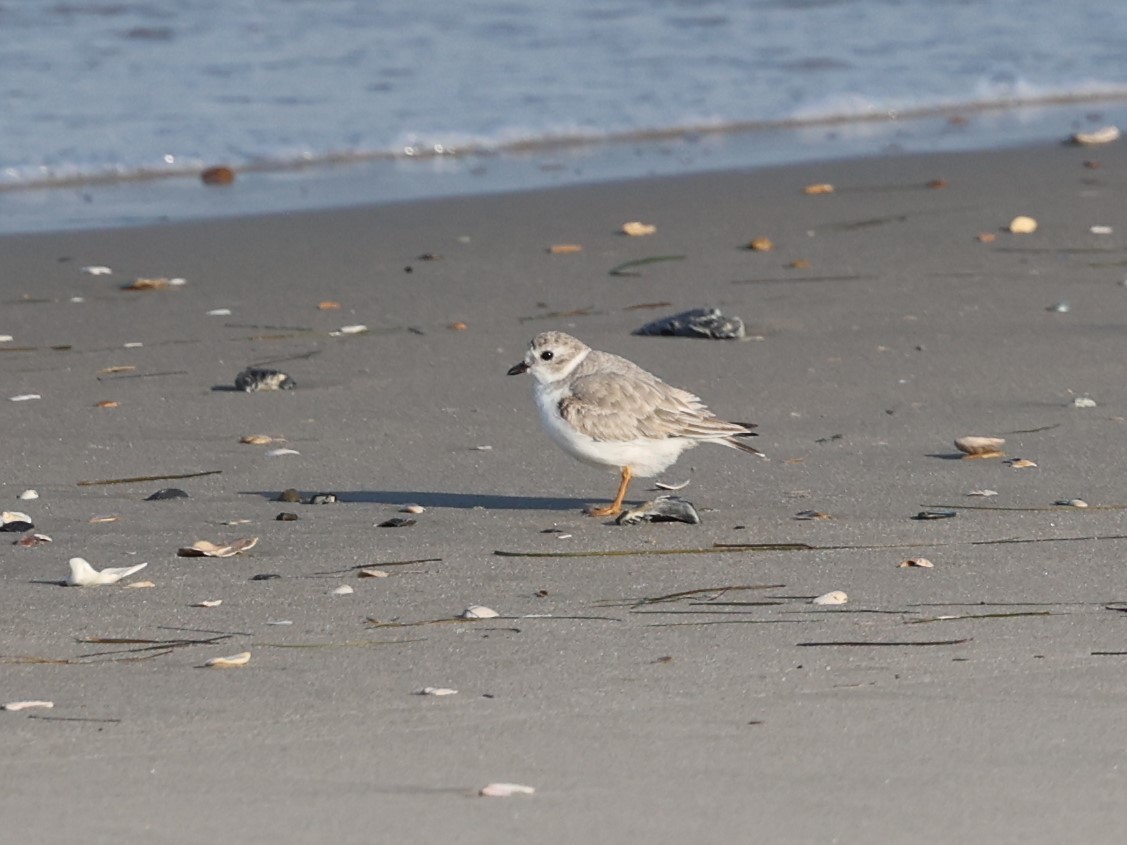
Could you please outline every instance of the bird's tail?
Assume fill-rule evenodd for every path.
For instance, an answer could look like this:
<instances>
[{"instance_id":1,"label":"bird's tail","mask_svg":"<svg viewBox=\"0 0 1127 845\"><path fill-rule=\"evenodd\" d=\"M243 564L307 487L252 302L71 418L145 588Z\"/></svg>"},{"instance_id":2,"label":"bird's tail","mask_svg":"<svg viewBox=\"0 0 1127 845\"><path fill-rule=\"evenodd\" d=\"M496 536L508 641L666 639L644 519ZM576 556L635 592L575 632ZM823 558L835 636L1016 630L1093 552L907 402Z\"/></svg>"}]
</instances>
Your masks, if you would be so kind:
<instances>
[{"instance_id":1,"label":"bird's tail","mask_svg":"<svg viewBox=\"0 0 1127 845\"><path fill-rule=\"evenodd\" d=\"M742 438L758 436L758 432L748 430L743 433L724 438L723 443L746 453L753 454L765 459L767 458L761 451L743 441ZM757 426L753 423L735 423L742 426L746 429L751 429Z\"/></svg>"}]
</instances>

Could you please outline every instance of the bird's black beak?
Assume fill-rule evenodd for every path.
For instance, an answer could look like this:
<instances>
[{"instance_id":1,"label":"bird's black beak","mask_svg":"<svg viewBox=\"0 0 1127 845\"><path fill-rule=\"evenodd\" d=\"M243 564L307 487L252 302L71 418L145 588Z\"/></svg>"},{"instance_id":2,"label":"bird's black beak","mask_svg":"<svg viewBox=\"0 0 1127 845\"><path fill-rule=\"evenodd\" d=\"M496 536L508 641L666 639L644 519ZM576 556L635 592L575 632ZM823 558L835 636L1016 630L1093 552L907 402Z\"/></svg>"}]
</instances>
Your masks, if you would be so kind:
<instances>
[{"instance_id":1,"label":"bird's black beak","mask_svg":"<svg viewBox=\"0 0 1127 845\"><path fill-rule=\"evenodd\" d=\"M522 361L508 369L507 375L518 375L527 372L530 366L526 362Z\"/></svg>"}]
</instances>

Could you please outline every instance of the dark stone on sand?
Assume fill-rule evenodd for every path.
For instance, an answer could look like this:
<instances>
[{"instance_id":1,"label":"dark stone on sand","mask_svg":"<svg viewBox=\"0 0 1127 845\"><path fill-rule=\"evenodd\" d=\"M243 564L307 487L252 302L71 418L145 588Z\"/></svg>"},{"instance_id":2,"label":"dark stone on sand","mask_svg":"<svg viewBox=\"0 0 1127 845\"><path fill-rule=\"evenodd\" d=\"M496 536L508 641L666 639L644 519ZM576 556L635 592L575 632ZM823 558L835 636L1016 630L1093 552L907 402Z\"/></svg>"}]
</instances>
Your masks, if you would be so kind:
<instances>
[{"instance_id":1,"label":"dark stone on sand","mask_svg":"<svg viewBox=\"0 0 1127 845\"><path fill-rule=\"evenodd\" d=\"M146 497L145 501L155 501L188 498L189 496L187 492L178 488L163 488Z\"/></svg>"}]
</instances>

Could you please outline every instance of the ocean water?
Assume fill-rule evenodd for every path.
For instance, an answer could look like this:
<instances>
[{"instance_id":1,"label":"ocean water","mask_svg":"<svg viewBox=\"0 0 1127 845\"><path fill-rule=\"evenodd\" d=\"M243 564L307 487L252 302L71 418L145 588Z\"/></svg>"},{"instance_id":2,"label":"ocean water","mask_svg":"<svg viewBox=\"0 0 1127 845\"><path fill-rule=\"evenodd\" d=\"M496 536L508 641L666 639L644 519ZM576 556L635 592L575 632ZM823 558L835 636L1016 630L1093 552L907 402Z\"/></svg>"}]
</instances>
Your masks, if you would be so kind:
<instances>
[{"instance_id":1,"label":"ocean water","mask_svg":"<svg viewBox=\"0 0 1127 845\"><path fill-rule=\"evenodd\" d=\"M429 3L410 0L4 0L0 13L0 231L93 225L386 200L874 152L893 146L908 150L987 146L1053 137L1123 116L1127 98L1127 3L1012 0L468 0ZM201 167L228 164L241 173L235 186L204 190L196 179Z\"/></svg>"}]
</instances>

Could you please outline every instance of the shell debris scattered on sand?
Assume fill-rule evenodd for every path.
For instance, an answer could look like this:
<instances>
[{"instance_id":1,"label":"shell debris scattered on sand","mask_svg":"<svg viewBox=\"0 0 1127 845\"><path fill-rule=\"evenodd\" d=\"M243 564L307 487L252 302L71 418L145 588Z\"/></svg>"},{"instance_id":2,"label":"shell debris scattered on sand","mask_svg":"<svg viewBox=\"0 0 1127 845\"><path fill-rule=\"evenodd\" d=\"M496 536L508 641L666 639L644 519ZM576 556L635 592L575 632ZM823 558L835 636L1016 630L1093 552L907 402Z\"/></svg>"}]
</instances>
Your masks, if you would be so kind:
<instances>
[{"instance_id":1,"label":"shell debris scattered on sand","mask_svg":"<svg viewBox=\"0 0 1127 845\"><path fill-rule=\"evenodd\" d=\"M1000 437L971 435L957 438L953 442L957 449L965 454L966 458L977 459L982 459L1002 457L1004 453L1001 451L1006 441Z\"/></svg>"},{"instance_id":2,"label":"shell debris scattered on sand","mask_svg":"<svg viewBox=\"0 0 1127 845\"><path fill-rule=\"evenodd\" d=\"M644 336L668 336L715 339L719 340L744 339L746 330L743 320L736 316L724 316L718 308L706 307L693 309L647 323L634 331L633 335Z\"/></svg>"},{"instance_id":3,"label":"shell debris scattered on sand","mask_svg":"<svg viewBox=\"0 0 1127 845\"><path fill-rule=\"evenodd\" d=\"M823 606L835 606L847 603L848 597L844 591L836 590L818 596L812 599L812 604Z\"/></svg>"},{"instance_id":4,"label":"shell debris scattered on sand","mask_svg":"<svg viewBox=\"0 0 1127 845\"><path fill-rule=\"evenodd\" d=\"M293 390L296 386L296 382L288 375L278 370L263 368L248 367L242 371L235 377L235 389L246 392L254 392L276 390Z\"/></svg>"},{"instance_id":5,"label":"shell debris scattered on sand","mask_svg":"<svg viewBox=\"0 0 1127 845\"><path fill-rule=\"evenodd\" d=\"M502 797L506 798L521 794L530 795L535 792L535 788L530 786L513 783L498 782L488 784L479 790L479 795L483 797Z\"/></svg>"},{"instance_id":6,"label":"shell debris scattered on sand","mask_svg":"<svg viewBox=\"0 0 1127 845\"><path fill-rule=\"evenodd\" d=\"M466 619L483 619L496 618L500 616L498 612L488 607L477 605L473 605L466 608L459 616L459 618Z\"/></svg>"},{"instance_id":7,"label":"shell debris scattered on sand","mask_svg":"<svg viewBox=\"0 0 1127 845\"><path fill-rule=\"evenodd\" d=\"M251 652L245 651L234 655L212 658L205 662L204 666L208 668L234 668L244 666L248 663L251 657Z\"/></svg>"}]
</instances>

